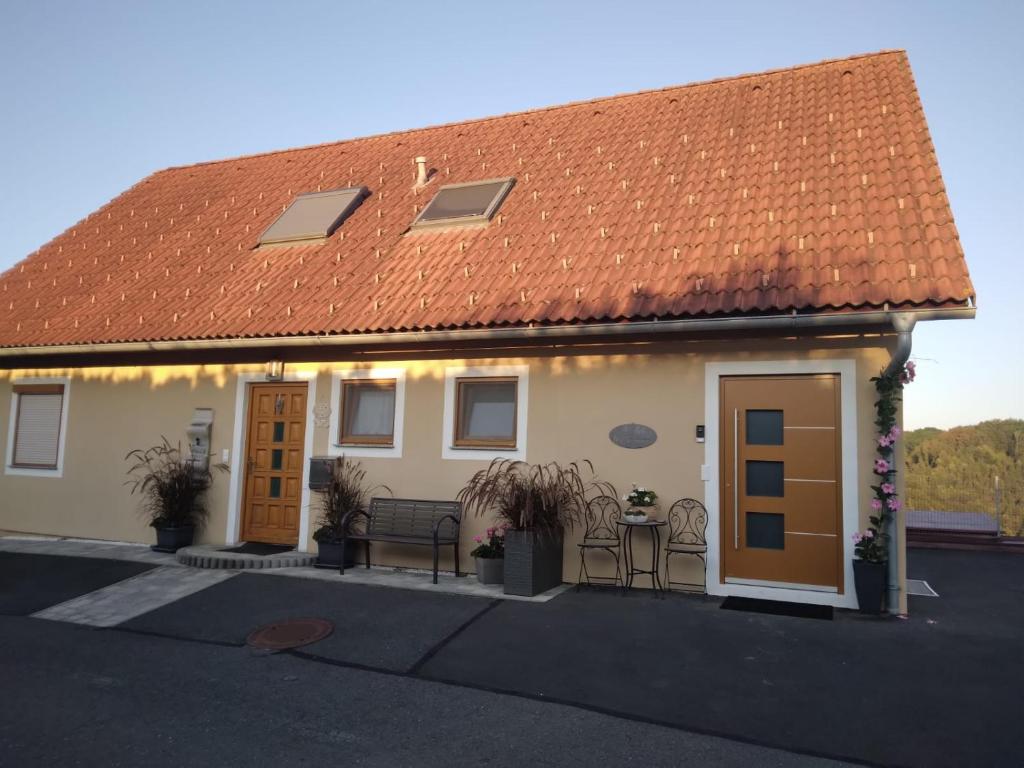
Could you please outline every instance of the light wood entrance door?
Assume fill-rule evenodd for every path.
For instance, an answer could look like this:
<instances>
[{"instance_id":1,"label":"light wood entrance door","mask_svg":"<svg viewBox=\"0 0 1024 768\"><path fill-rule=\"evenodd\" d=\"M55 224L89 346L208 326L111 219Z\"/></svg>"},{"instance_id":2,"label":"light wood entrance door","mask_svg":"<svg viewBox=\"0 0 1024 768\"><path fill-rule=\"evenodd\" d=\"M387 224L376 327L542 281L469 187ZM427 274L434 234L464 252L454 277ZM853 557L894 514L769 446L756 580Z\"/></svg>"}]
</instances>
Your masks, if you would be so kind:
<instances>
[{"instance_id":1,"label":"light wood entrance door","mask_svg":"<svg viewBox=\"0 0 1024 768\"><path fill-rule=\"evenodd\" d=\"M721 426L721 542L722 580L737 582L776 582L842 592L841 480L839 378L834 375L725 377L720 380Z\"/></svg>"},{"instance_id":2,"label":"light wood entrance door","mask_svg":"<svg viewBox=\"0 0 1024 768\"><path fill-rule=\"evenodd\" d=\"M242 540L287 545L297 545L300 516L306 418L307 385L303 383L263 383L251 385L249 401L245 463L245 493L243 503Z\"/></svg>"}]
</instances>

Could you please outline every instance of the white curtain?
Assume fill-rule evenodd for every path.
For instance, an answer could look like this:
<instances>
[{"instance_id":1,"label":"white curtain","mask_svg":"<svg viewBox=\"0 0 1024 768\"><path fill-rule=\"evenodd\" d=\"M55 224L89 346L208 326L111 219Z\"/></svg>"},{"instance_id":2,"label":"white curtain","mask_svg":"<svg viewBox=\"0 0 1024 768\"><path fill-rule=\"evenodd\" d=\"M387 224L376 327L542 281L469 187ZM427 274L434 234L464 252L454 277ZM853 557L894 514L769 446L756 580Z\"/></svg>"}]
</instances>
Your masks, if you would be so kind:
<instances>
[{"instance_id":1,"label":"white curtain","mask_svg":"<svg viewBox=\"0 0 1024 768\"><path fill-rule=\"evenodd\" d=\"M462 385L461 397L463 438L479 440L484 439L512 440L515 434L516 382L467 382Z\"/></svg>"},{"instance_id":2,"label":"white curtain","mask_svg":"<svg viewBox=\"0 0 1024 768\"><path fill-rule=\"evenodd\" d=\"M395 403L395 389L363 387L353 387L349 393L351 397L347 416L349 429L348 434L355 436L389 436L393 434Z\"/></svg>"}]
</instances>

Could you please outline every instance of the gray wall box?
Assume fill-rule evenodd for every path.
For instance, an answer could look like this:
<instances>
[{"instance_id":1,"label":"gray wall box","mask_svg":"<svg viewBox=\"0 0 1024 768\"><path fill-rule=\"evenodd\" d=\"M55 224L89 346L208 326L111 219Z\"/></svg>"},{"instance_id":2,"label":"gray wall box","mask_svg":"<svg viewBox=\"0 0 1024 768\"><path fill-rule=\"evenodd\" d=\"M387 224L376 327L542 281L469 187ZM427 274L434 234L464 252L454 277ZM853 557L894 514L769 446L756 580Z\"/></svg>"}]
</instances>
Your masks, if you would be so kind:
<instances>
[{"instance_id":1,"label":"gray wall box","mask_svg":"<svg viewBox=\"0 0 1024 768\"><path fill-rule=\"evenodd\" d=\"M209 468L211 439L213 418L213 408L195 408L193 414L192 419L186 430L188 441L190 456L195 472L204 472Z\"/></svg>"},{"instance_id":2,"label":"gray wall box","mask_svg":"<svg viewBox=\"0 0 1024 768\"><path fill-rule=\"evenodd\" d=\"M647 447L655 443L657 439L657 435L654 429L645 425L634 423L617 425L609 432L609 438L615 445L629 449L638 449Z\"/></svg>"},{"instance_id":3,"label":"gray wall box","mask_svg":"<svg viewBox=\"0 0 1024 768\"><path fill-rule=\"evenodd\" d=\"M327 487L331 479L334 459L330 457L315 456L310 458L310 466L308 486L312 490L318 491L323 490Z\"/></svg>"}]
</instances>

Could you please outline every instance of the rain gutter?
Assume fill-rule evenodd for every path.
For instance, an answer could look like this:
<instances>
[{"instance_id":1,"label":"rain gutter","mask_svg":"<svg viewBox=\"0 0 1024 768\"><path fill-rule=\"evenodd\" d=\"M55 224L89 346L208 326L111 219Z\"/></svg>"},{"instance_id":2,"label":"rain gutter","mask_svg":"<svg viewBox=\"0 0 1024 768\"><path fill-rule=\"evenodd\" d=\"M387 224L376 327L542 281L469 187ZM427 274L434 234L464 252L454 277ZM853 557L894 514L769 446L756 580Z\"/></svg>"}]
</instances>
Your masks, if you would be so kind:
<instances>
[{"instance_id":1,"label":"rain gutter","mask_svg":"<svg viewBox=\"0 0 1024 768\"><path fill-rule=\"evenodd\" d=\"M280 350L292 348L336 348L418 344L422 343L512 340L564 340L575 341L594 338L612 338L670 334L685 334L748 331L772 331L827 330L871 326L896 328L897 318L910 318L914 320L969 319L975 317L975 307L960 307L901 311L887 310L822 314L795 314L694 319L680 319L496 328L452 330L408 331L267 337L97 343L11 347L0 347L0 359L62 356L173 352L203 350ZM909 330L906 335L909 350Z\"/></svg>"}]
</instances>

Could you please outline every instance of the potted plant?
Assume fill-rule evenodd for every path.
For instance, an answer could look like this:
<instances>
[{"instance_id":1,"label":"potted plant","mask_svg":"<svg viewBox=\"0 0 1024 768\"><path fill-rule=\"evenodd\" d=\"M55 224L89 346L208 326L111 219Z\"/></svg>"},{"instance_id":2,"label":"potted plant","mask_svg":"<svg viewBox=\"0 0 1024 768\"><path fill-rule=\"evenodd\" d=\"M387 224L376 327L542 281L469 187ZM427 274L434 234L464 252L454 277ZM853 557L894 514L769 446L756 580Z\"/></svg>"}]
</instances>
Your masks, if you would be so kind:
<instances>
[{"instance_id":1,"label":"potted plant","mask_svg":"<svg viewBox=\"0 0 1024 768\"><path fill-rule=\"evenodd\" d=\"M470 553L475 560L477 579L482 584L504 584L504 572L505 536L509 524L504 523L498 526L488 528L485 536L475 535L474 540L477 545Z\"/></svg>"},{"instance_id":2,"label":"potted plant","mask_svg":"<svg viewBox=\"0 0 1024 768\"><path fill-rule=\"evenodd\" d=\"M630 505L624 515L625 521L633 523L642 523L648 520L648 510L654 508L658 497L654 491L642 487L638 487L634 484L631 491L622 498Z\"/></svg>"},{"instance_id":3,"label":"potted plant","mask_svg":"<svg viewBox=\"0 0 1024 768\"><path fill-rule=\"evenodd\" d=\"M859 609L863 613L876 615L881 613L886 584L887 562L886 537L873 526L862 532L855 532L852 537L855 545L855 558L853 563L855 587Z\"/></svg>"},{"instance_id":4,"label":"potted plant","mask_svg":"<svg viewBox=\"0 0 1024 768\"><path fill-rule=\"evenodd\" d=\"M130 451L124 459L131 464L127 472L129 478L125 484L129 486L132 494L139 493L142 499L141 510L156 531L157 543L151 549L162 552L174 552L193 543L196 530L203 527L208 514L204 496L214 480L211 469L183 456L180 446L173 446L163 436L161 444L149 448ZM227 465L220 463L211 468L227 472Z\"/></svg>"},{"instance_id":5,"label":"potted plant","mask_svg":"<svg viewBox=\"0 0 1024 768\"><path fill-rule=\"evenodd\" d=\"M346 568L355 564L356 542L343 538L343 521L350 512L364 510L367 496L379 489L390 491L386 486L380 485L369 490L365 489L365 471L360 464L340 455L331 465L331 477L326 486L320 490L321 511L313 537L317 543L318 551L316 567L339 569L343 559Z\"/></svg>"},{"instance_id":6,"label":"potted plant","mask_svg":"<svg viewBox=\"0 0 1024 768\"><path fill-rule=\"evenodd\" d=\"M555 463L536 465L505 459L495 459L488 467L476 473L459 493L458 498L466 511L477 515L494 514L509 526L505 534L504 593L513 595L532 596L562 584L564 531L573 527L585 510L587 491L594 487L606 492L610 485L593 480L586 482L577 463L562 465ZM589 462L585 462L592 475L593 469Z\"/></svg>"}]
</instances>

